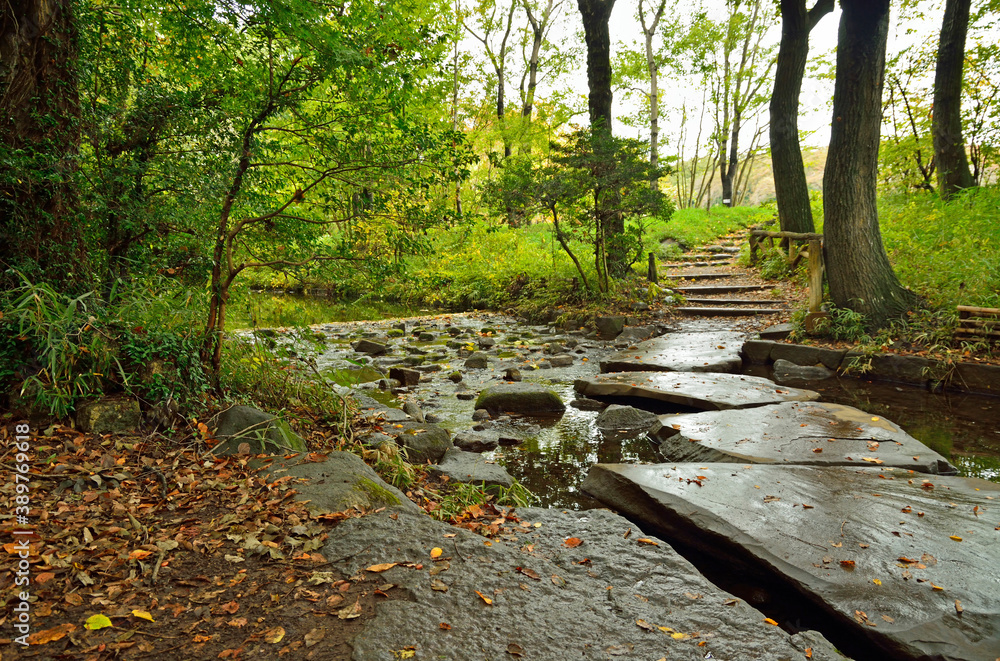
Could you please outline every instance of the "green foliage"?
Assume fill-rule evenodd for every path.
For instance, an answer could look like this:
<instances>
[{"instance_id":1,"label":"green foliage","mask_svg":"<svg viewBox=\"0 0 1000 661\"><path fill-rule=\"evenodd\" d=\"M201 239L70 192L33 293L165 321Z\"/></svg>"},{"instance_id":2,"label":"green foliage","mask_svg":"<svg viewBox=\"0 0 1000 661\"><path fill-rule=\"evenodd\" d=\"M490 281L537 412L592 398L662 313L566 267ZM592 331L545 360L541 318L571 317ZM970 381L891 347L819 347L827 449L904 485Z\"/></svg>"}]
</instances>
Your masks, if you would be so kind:
<instances>
[{"instance_id":1,"label":"green foliage","mask_svg":"<svg viewBox=\"0 0 1000 661\"><path fill-rule=\"evenodd\" d=\"M880 200L879 216L884 243L901 281L935 306L973 305L987 307L1000 307L1000 190L996 186L967 191L950 202L944 202L935 196L904 195L885 195Z\"/></svg>"},{"instance_id":2,"label":"green foliage","mask_svg":"<svg viewBox=\"0 0 1000 661\"><path fill-rule=\"evenodd\" d=\"M683 246L692 247L707 244L724 235L744 229L750 226L770 221L773 217L773 211L760 208L714 206L710 211L692 208L676 210L670 218L669 223L659 220L650 223L648 230L651 238L658 243L668 239L673 239Z\"/></svg>"}]
</instances>

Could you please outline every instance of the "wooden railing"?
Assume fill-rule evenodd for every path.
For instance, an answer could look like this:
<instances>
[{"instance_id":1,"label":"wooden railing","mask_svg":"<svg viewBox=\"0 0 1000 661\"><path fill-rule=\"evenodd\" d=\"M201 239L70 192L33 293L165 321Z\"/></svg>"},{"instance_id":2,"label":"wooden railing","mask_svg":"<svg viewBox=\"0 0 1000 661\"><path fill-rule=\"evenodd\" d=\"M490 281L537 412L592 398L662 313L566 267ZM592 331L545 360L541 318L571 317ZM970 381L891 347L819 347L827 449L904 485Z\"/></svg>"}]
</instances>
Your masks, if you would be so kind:
<instances>
[{"instance_id":1,"label":"wooden railing","mask_svg":"<svg viewBox=\"0 0 1000 661\"><path fill-rule=\"evenodd\" d=\"M959 339L963 338L970 339L984 340L988 342L1000 342L1000 309L966 306L958 305L957 309L959 314L959 324L954 336Z\"/></svg>"},{"instance_id":2,"label":"wooden railing","mask_svg":"<svg viewBox=\"0 0 1000 661\"><path fill-rule=\"evenodd\" d=\"M808 262L809 283L808 294L808 303L809 315L806 320L806 329L810 330L816 319L826 314L821 311L823 292L823 275L824 271L822 234L778 231L753 230L749 231L750 265L756 264L758 258L757 251L763 241L768 240L773 249L776 239L780 239L782 243L787 245L789 267L794 268L801 259L806 258Z\"/></svg>"}]
</instances>

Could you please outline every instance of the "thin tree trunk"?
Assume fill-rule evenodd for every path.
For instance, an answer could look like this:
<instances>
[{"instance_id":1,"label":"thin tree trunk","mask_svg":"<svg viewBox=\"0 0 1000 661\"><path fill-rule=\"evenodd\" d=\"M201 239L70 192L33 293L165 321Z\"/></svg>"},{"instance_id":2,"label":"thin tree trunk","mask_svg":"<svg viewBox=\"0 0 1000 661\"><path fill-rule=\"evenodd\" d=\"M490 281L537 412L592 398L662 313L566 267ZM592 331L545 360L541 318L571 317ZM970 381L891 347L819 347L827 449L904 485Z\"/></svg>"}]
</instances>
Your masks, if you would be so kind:
<instances>
[{"instance_id":1,"label":"thin tree trunk","mask_svg":"<svg viewBox=\"0 0 1000 661\"><path fill-rule=\"evenodd\" d=\"M817 0L812 9L807 12L805 0L781 0L782 33L770 106L770 137L772 156L772 167L780 226L783 231L814 232L814 226L797 125L802 81L808 57L809 34L818 21L834 8L834 0Z\"/></svg>"},{"instance_id":2,"label":"thin tree trunk","mask_svg":"<svg viewBox=\"0 0 1000 661\"><path fill-rule=\"evenodd\" d=\"M459 83L459 40L456 35L454 46L453 61L453 84L452 107L452 130L457 133L458 127L458 105ZM461 185L460 178L456 177L454 196L455 196L455 210L458 217L462 217L461 190ZM455 13L456 21L461 21L461 11L460 0L455 0Z\"/></svg>"},{"instance_id":3,"label":"thin tree trunk","mask_svg":"<svg viewBox=\"0 0 1000 661\"><path fill-rule=\"evenodd\" d=\"M889 15L889 0L840 0L843 10L839 30L833 119L830 144L824 179L825 241L826 262L831 296L837 306L851 309L865 315L871 327L880 327L909 309L915 303L915 295L901 286L890 264L883 245L877 217L876 196L881 109Z\"/></svg>"},{"instance_id":4,"label":"thin tree trunk","mask_svg":"<svg viewBox=\"0 0 1000 661\"><path fill-rule=\"evenodd\" d=\"M658 93L658 68L653 50L653 37L664 12L666 0L661 0L651 21L648 25L643 7L643 0L639 0L639 16L644 35L646 63L650 81L650 90L648 95L650 118L650 161L651 169L649 186L652 191L658 191L658 178L656 171L658 164L658 136L659 132L658 121L659 116Z\"/></svg>"},{"instance_id":5,"label":"thin tree trunk","mask_svg":"<svg viewBox=\"0 0 1000 661\"><path fill-rule=\"evenodd\" d=\"M970 170L962 134L961 113L961 99L965 44L969 18L971 0L947 0L940 38L935 78L932 129L937 168L938 186L941 197L947 200L960 190L975 186Z\"/></svg>"}]
</instances>

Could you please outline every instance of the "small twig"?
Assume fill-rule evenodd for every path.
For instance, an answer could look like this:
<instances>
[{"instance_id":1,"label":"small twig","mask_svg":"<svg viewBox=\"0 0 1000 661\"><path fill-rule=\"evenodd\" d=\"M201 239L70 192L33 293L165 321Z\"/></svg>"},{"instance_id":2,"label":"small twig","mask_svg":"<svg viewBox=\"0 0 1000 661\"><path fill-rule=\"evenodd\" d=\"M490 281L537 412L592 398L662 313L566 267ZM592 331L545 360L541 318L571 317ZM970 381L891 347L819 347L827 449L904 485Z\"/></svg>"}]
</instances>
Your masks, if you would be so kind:
<instances>
[{"instance_id":1,"label":"small twig","mask_svg":"<svg viewBox=\"0 0 1000 661\"><path fill-rule=\"evenodd\" d=\"M139 630L132 630L132 633L136 634L140 634L155 638L162 639L181 639L181 636L167 636L156 634L151 633Z\"/></svg>"},{"instance_id":2,"label":"small twig","mask_svg":"<svg viewBox=\"0 0 1000 661\"><path fill-rule=\"evenodd\" d=\"M361 550L343 557L328 561L328 562L313 566L308 569L314 569L331 565L354 557L366 551L371 548L371 544L370 544Z\"/></svg>"},{"instance_id":3,"label":"small twig","mask_svg":"<svg viewBox=\"0 0 1000 661\"><path fill-rule=\"evenodd\" d=\"M453 537L452 540L456 553L457 556L464 562L466 562L466 560L459 550L457 546L457 543L456 538Z\"/></svg>"},{"instance_id":4,"label":"small twig","mask_svg":"<svg viewBox=\"0 0 1000 661\"><path fill-rule=\"evenodd\" d=\"M157 559L151 578L151 583L155 584L158 578L158 574L167 551L165 549L161 549L158 555Z\"/></svg>"},{"instance_id":5,"label":"small twig","mask_svg":"<svg viewBox=\"0 0 1000 661\"><path fill-rule=\"evenodd\" d=\"M842 523L840 533L841 537L845 536L844 535L844 526L846 525L847 521L848 520L844 520Z\"/></svg>"}]
</instances>

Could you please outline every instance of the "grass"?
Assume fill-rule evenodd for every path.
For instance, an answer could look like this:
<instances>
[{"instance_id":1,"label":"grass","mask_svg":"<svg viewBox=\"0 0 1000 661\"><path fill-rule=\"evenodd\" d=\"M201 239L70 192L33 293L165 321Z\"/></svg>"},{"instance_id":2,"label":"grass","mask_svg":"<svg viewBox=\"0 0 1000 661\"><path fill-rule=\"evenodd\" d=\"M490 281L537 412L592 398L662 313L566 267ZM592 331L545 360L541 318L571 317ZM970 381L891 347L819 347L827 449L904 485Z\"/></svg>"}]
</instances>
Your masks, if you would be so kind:
<instances>
[{"instance_id":1,"label":"grass","mask_svg":"<svg viewBox=\"0 0 1000 661\"><path fill-rule=\"evenodd\" d=\"M902 283L918 293L934 306L970 305L1000 308L1000 187L990 187L969 191L948 203L928 194L887 195L882 197L879 204L880 224L886 249Z\"/></svg>"},{"instance_id":2,"label":"grass","mask_svg":"<svg viewBox=\"0 0 1000 661\"><path fill-rule=\"evenodd\" d=\"M775 216L773 210L763 207L733 207L717 206L707 211L703 209L680 209L674 212L670 220L664 223L655 221L648 224L647 229L650 238L658 244L664 240L671 239L685 246L692 247L709 243L721 236L770 220Z\"/></svg>"}]
</instances>

